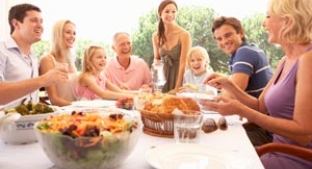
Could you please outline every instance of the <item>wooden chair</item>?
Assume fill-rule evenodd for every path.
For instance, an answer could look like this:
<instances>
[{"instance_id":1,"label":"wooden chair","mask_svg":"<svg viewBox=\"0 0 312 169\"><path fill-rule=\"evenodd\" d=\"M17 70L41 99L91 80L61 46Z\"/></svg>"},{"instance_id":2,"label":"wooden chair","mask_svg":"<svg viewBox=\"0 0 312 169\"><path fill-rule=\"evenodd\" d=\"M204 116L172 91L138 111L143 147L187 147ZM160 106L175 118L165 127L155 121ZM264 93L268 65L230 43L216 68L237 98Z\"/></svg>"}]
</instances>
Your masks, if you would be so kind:
<instances>
[{"instance_id":1,"label":"wooden chair","mask_svg":"<svg viewBox=\"0 0 312 169\"><path fill-rule=\"evenodd\" d=\"M293 145L291 145L283 143L270 143L260 146L256 147L256 151L259 157L260 157L265 154L271 152L279 152L288 154L299 157L306 160L311 161L312 161L312 149L305 148Z\"/></svg>"}]
</instances>

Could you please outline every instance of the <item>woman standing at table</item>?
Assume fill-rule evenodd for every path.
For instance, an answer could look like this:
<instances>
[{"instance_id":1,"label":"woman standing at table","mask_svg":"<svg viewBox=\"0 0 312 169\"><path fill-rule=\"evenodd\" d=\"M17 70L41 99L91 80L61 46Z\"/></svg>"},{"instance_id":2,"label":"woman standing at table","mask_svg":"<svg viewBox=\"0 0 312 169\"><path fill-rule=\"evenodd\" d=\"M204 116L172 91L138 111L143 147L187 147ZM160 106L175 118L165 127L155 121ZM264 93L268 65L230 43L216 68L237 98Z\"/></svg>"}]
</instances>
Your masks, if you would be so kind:
<instances>
[{"instance_id":1,"label":"woman standing at table","mask_svg":"<svg viewBox=\"0 0 312 169\"><path fill-rule=\"evenodd\" d=\"M158 8L158 15L159 19L158 30L152 34L152 38L154 54L154 64L159 64L162 59L164 63L164 70L166 82L162 90L164 92L177 92L182 85L184 72L185 71L186 57L187 53L192 46L191 37L190 33L186 30L177 24L175 20L176 19L178 7L175 1L171 0L163 0L160 4Z\"/></svg>"},{"instance_id":2,"label":"woman standing at table","mask_svg":"<svg viewBox=\"0 0 312 169\"><path fill-rule=\"evenodd\" d=\"M69 20L60 20L54 24L52 34L52 38L51 51L46 55L41 58L39 73L43 74L54 68L59 67L65 69L68 73L69 81L55 85L50 86L45 88L52 105L63 106L70 105L72 101L75 101L76 99L74 88L76 83L77 75L77 71L75 65L75 57L71 54L71 49L73 46L76 39L76 28L74 23Z\"/></svg>"},{"instance_id":3,"label":"woman standing at table","mask_svg":"<svg viewBox=\"0 0 312 169\"><path fill-rule=\"evenodd\" d=\"M277 67L274 75L258 99L249 96L241 90L225 77L215 74L209 76L206 80L207 83L218 88L222 88L232 93L235 99L231 99L220 96L216 98L216 102L202 102L205 106L224 115L238 114L274 133L273 136L273 142L289 144L301 147L312 149L312 107L311 103L312 93L312 88L310 87L312 83L312 25L312 1L308 0L269 0L267 15L263 25L268 33L268 42L274 44L279 44L285 52L285 56L281 60ZM297 157L281 153L269 153L261 156L261 161L266 169L312 169L312 161L303 160ZM266 112L271 114L267 116Z\"/></svg>"}]
</instances>

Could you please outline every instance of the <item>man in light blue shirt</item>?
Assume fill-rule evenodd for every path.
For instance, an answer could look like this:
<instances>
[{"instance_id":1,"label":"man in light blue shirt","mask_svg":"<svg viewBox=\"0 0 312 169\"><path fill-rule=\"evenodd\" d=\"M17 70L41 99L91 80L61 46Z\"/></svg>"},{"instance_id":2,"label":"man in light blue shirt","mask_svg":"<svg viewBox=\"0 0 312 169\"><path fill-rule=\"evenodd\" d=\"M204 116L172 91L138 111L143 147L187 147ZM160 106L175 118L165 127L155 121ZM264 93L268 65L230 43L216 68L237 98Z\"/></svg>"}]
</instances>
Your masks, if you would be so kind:
<instances>
[{"instance_id":1,"label":"man in light blue shirt","mask_svg":"<svg viewBox=\"0 0 312 169\"><path fill-rule=\"evenodd\" d=\"M14 107L20 104L22 100L31 100L35 102L39 102L38 89L42 87L65 81L68 79L65 70L59 69L52 70L39 77L38 74L38 61L36 56L31 49L32 44L41 40L41 36L43 32L41 10L36 6L29 4L19 4L11 8L9 12L9 22L11 31L11 35L6 42L0 42L0 108L2 107L9 108Z\"/></svg>"}]
</instances>

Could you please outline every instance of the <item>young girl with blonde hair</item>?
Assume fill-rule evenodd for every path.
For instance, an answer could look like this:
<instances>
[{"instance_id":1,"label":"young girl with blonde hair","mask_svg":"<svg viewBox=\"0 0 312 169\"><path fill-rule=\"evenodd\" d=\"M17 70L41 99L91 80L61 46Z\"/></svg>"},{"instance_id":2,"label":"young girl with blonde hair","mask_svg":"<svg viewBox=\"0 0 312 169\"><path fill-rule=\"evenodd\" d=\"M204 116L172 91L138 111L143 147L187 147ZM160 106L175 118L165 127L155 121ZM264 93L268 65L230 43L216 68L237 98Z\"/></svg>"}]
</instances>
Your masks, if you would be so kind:
<instances>
[{"instance_id":1,"label":"young girl with blonde hair","mask_svg":"<svg viewBox=\"0 0 312 169\"><path fill-rule=\"evenodd\" d=\"M104 71L107 62L107 58L105 49L102 46L92 45L86 49L84 53L82 72L78 78L78 85L76 90L79 100L84 100L107 99L113 99L115 100L120 98L133 97L136 91L122 90L117 86L110 82L110 80L106 78L103 71Z\"/></svg>"},{"instance_id":2,"label":"young girl with blonde hair","mask_svg":"<svg viewBox=\"0 0 312 169\"><path fill-rule=\"evenodd\" d=\"M196 46L191 48L187 55L187 69L184 74L183 79L183 87L179 87L179 92L184 91L188 88L192 88L199 85L203 83L204 79L211 73L213 72L210 66L209 67L210 61L209 56L206 49L200 46Z\"/></svg>"}]
</instances>

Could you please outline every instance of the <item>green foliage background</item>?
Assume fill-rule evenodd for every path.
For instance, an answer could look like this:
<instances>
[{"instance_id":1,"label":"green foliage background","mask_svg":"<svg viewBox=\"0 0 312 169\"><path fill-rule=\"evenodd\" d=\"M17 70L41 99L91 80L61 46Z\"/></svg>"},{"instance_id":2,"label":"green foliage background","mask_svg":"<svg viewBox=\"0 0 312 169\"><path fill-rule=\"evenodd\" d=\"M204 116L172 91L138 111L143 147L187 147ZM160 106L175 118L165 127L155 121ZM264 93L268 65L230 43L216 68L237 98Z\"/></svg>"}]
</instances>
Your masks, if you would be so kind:
<instances>
[{"instance_id":1,"label":"green foliage background","mask_svg":"<svg viewBox=\"0 0 312 169\"><path fill-rule=\"evenodd\" d=\"M191 33L193 46L201 46L207 49L210 57L212 67L215 71L228 74L229 72L227 64L229 57L219 49L213 37L211 30L212 24L214 19L217 15L213 9L199 6L184 6L179 9L178 17L176 20L179 25L183 27ZM142 58L150 65L152 64L154 56L153 57L152 34L157 29L158 19L156 10L151 10L148 14L144 15L139 18L139 23L138 28L131 33L133 45L133 50L132 54ZM246 17L241 21L244 27L247 40L251 43L255 44L265 51L272 67L275 68L278 61L284 54L282 50L277 45L272 45L267 42L268 37L262 25L263 20L265 19L265 15L255 13L254 15ZM83 52L86 47L92 44L99 44L104 46L109 56L114 56L114 53L109 45L87 39L76 40L76 45L75 50L77 58L77 67L80 71L81 65L81 60L83 56ZM49 41L41 41L32 46L39 57L43 55L49 51Z\"/></svg>"}]
</instances>

